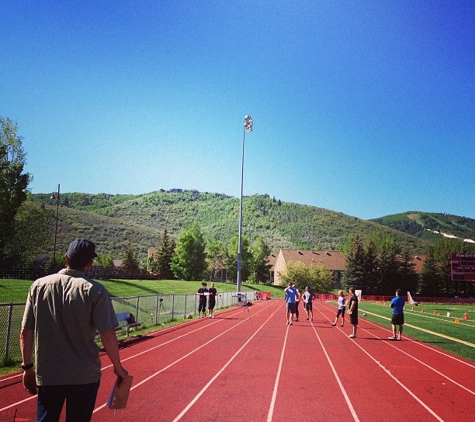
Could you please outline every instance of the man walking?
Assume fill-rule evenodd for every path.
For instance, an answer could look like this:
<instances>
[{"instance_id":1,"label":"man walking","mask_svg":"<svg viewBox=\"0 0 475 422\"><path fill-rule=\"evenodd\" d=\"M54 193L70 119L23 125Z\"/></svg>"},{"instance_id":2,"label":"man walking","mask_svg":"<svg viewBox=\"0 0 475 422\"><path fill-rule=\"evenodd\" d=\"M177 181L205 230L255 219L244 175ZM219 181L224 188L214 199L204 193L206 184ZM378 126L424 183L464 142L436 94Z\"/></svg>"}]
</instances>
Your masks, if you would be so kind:
<instances>
[{"instance_id":1,"label":"man walking","mask_svg":"<svg viewBox=\"0 0 475 422\"><path fill-rule=\"evenodd\" d=\"M302 295L304 302L305 309L306 315L306 320L314 321L313 320L313 301L315 296L311 291L309 286L306 286L305 289L304 293Z\"/></svg>"},{"instance_id":2,"label":"man walking","mask_svg":"<svg viewBox=\"0 0 475 422\"><path fill-rule=\"evenodd\" d=\"M395 293L396 296L391 300L390 305L392 309L392 314L391 321L393 337L388 337L388 339L393 340L401 340L402 336L404 320L404 311L405 301L401 294L400 289L397 289ZM397 328L399 328L399 338L397 335Z\"/></svg>"},{"instance_id":3,"label":"man walking","mask_svg":"<svg viewBox=\"0 0 475 422\"><path fill-rule=\"evenodd\" d=\"M348 313L350 321L350 325L351 323L353 327L353 332L348 336L351 338L356 338L357 329L358 323L358 298L353 287L350 287L349 290L350 295L351 295L350 299L348 303Z\"/></svg>"},{"instance_id":4,"label":"man walking","mask_svg":"<svg viewBox=\"0 0 475 422\"><path fill-rule=\"evenodd\" d=\"M286 319L287 317L286 325L292 325L292 321L293 317L296 312L296 304L297 290L290 281L287 286L284 290L285 294L286 306Z\"/></svg>"},{"instance_id":5,"label":"man walking","mask_svg":"<svg viewBox=\"0 0 475 422\"><path fill-rule=\"evenodd\" d=\"M97 331L113 365L114 371L118 377L125 378L128 374L121 364L115 328L118 324L109 294L103 286L85 275L96 256L94 243L86 239L76 239L70 244L64 257L67 263L66 268L57 273L36 280L29 289L22 324L20 339L24 387L32 394L38 392L37 405L37 421L59 421L64 402L66 402L66 421L83 422L90 421L95 403L101 375L101 365L98 353L99 349L94 340Z\"/></svg>"}]
</instances>

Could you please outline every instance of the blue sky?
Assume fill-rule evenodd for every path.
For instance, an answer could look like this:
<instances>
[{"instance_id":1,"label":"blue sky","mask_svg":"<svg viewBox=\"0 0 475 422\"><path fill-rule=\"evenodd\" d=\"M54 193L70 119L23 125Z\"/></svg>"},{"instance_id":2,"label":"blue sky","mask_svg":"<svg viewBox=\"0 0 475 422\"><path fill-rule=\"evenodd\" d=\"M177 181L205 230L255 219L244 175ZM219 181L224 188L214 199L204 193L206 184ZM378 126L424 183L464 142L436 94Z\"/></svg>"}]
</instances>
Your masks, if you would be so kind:
<instances>
[{"instance_id":1,"label":"blue sky","mask_svg":"<svg viewBox=\"0 0 475 422\"><path fill-rule=\"evenodd\" d=\"M244 195L267 194L276 199L321 207L366 219L413 210L448 213L475 218L475 1L420 1L237 1L50 1L46 2L5 0L0 3L1 29L0 55L0 115L17 121L27 156L26 170L33 175L32 193L54 192L60 182L62 192L141 194L162 189L181 188L239 196L244 114L252 115L255 130L245 137Z\"/></svg>"}]
</instances>

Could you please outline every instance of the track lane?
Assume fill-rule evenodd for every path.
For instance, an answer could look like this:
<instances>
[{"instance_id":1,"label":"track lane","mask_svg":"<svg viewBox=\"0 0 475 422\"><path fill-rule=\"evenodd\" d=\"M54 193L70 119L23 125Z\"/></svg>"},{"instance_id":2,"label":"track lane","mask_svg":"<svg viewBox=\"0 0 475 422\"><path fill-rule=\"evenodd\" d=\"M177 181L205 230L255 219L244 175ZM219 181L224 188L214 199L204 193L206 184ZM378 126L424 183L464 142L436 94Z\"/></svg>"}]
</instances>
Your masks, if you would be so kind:
<instances>
[{"instance_id":1,"label":"track lane","mask_svg":"<svg viewBox=\"0 0 475 422\"><path fill-rule=\"evenodd\" d=\"M194 320L177 329L162 330L142 341L120 349L124 364L135 378L127 409L114 412L104 406L115 376L105 356L102 380L93 421L172 421L178 417L180 421L230 421L246 419L254 421L282 421L290 418L305 418L373 421L389 418L393 420L435 420L456 421L472 417L474 368L472 363L411 340L392 342L386 340L389 330L361 319L358 337L355 341L347 337L351 330L349 324L342 329L330 326L336 311L330 304L315 302L315 322L302 321L290 327L285 326L285 309L282 301L259 302L249 308L238 308L220 313L216 319ZM0 398L11 404L12 391L16 401L7 413L0 410L0 421L13 421L13 411L18 408L17 421L34 420L36 398L18 390L22 385L10 379ZM27 401L23 403L19 393L26 395Z\"/></svg>"}]
</instances>

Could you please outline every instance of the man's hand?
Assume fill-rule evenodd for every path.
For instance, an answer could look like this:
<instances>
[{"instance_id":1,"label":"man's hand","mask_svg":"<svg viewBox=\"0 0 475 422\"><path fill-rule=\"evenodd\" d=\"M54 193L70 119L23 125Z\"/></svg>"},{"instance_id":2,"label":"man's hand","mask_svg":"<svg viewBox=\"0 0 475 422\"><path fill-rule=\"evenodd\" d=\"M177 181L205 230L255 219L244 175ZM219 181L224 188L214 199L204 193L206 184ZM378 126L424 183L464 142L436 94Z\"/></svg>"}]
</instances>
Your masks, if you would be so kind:
<instances>
[{"instance_id":1,"label":"man's hand","mask_svg":"<svg viewBox=\"0 0 475 422\"><path fill-rule=\"evenodd\" d=\"M36 375L35 370L33 368L26 370L23 374L23 383L24 387L29 393L33 395L37 394Z\"/></svg>"},{"instance_id":2,"label":"man's hand","mask_svg":"<svg viewBox=\"0 0 475 422\"><path fill-rule=\"evenodd\" d=\"M115 368L114 366L114 372L119 378L124 379L128 374L127 370L121 366L119 368Z\"/></svg>"}]
</instances>

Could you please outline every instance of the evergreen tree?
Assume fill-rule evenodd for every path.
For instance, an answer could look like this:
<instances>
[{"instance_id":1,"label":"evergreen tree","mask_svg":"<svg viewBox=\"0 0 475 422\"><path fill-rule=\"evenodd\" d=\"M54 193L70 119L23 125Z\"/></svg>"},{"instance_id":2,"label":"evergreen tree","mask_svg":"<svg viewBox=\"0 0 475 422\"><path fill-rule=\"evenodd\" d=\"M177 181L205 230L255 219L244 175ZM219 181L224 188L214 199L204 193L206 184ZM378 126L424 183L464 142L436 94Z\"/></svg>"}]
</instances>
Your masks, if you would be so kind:
<instances>
[{"instance_id":1,"label":"evergreen tree","mask_svg":"<svg viewBox=\"0 0 475 422\"><path fill-rule=\"evenodd\" d=\"M399 288L405 292L409 291L413 292L417 292L418 286L418 275L415 270L415 266L412 260L412 256L409 245L406 243L403 247L401 251L400 268L400 281Z\"/></svg>"},{"instance_id":2,"label":"evergreen tree","mask_svg":"<svg viewBox=\"0 0 475 422\"><path fill-rule=\"evenodd\" d=\"M400 282L400 262L398 258L400 250L398 243L392 236L388 236L382 245L382 249L379 255L378 264L381 282L381 294L391 295L399 286Z\"/></svg>"},{"instance_id":3,"label":"evergreen tree","mask_svg":"<svg viewBox=\"0 0 475 422\"><path fill-rule=\"evenodd\" d=\"M121 266L126 269L138 269L139 267L139 260L136 255L135 251L131 248L127 248L124 254L124 257Z\"/></svg>"},{"instance_id":4,"label":"evergreen tree","mask_svg":"<svg viewBox=\"0 0 475 422\"><path fill-rule=\"evenodd\" d=\"M155 255L155 263L154 267L158 274L160 279L174 279L174 274L171 268L171 264L176 245L174 239L169 236L167 228L165 228L163 234L161 242L156 254Z\"/></svg>"},{"instance_id":5,"label":"evergreen tree","mask_svg":"<svg viewBox=\"0 0 475 422\"><path fill-rule=\"evenodd\" d=\"M201 280L204 276L206 268L206 254L205 250L206 244L202 233L199 226L194 222L188 231L182 231L179 236L175 251L171 261L171 268L175 277L178 279L189 280Z\"/></svg>"},{"instance_id":6,"label":"evergreen tree","mask_svg":"<svg viewBox=\"0 0 475 422\"><path fill-rule=\"evenodd\" d=\"M367 265L366 254L360 240L359 236L356 236L346 257L346 267L343 278L343 283L346 288L352 287L363 290L366 287L365 280L367 273L366 269Z\"/></svg>"},{"instance_id":7,"label":"evergreen tree","mask_svg":"<svg viewBox=\"0 0 475 422\"><path fill-rule=\"evenodd\" d=\"M438 295L439 290L440 278L440 274L439 267L436 261L434 254L434 246L429 247L427 252L425 261L424 261L420 277L419 288L419 294L425 296L434 296Z\"/></svg>"},{"instance_id":8,"label":"evergreen tree","mask_svg":"<svg viewBox=\"0 0 475 422\"><path fill-rule=\"evenodd\" d=\"M370 237L366 242L364 248L364 278L366 281L364 284L364 291L368 294L376 294L382 292L382 284L379 270L379 266L378 257L375 245L372 239Z\"/></svg>"},{"instance_id":9,"label":"evergreen tree","mask_svg":"<svg viewBox=\"0 0 475 422\"><path fill-rule=\"evenodd\" d=\"M451 254L456 253L463 250L463 241L452 239L444 239L436 244L434 247L434 256L439 265L440 282L438 296L444 296L449 297L458 295L458 283L451 280Z\"/></svg>"}]
</instances>

